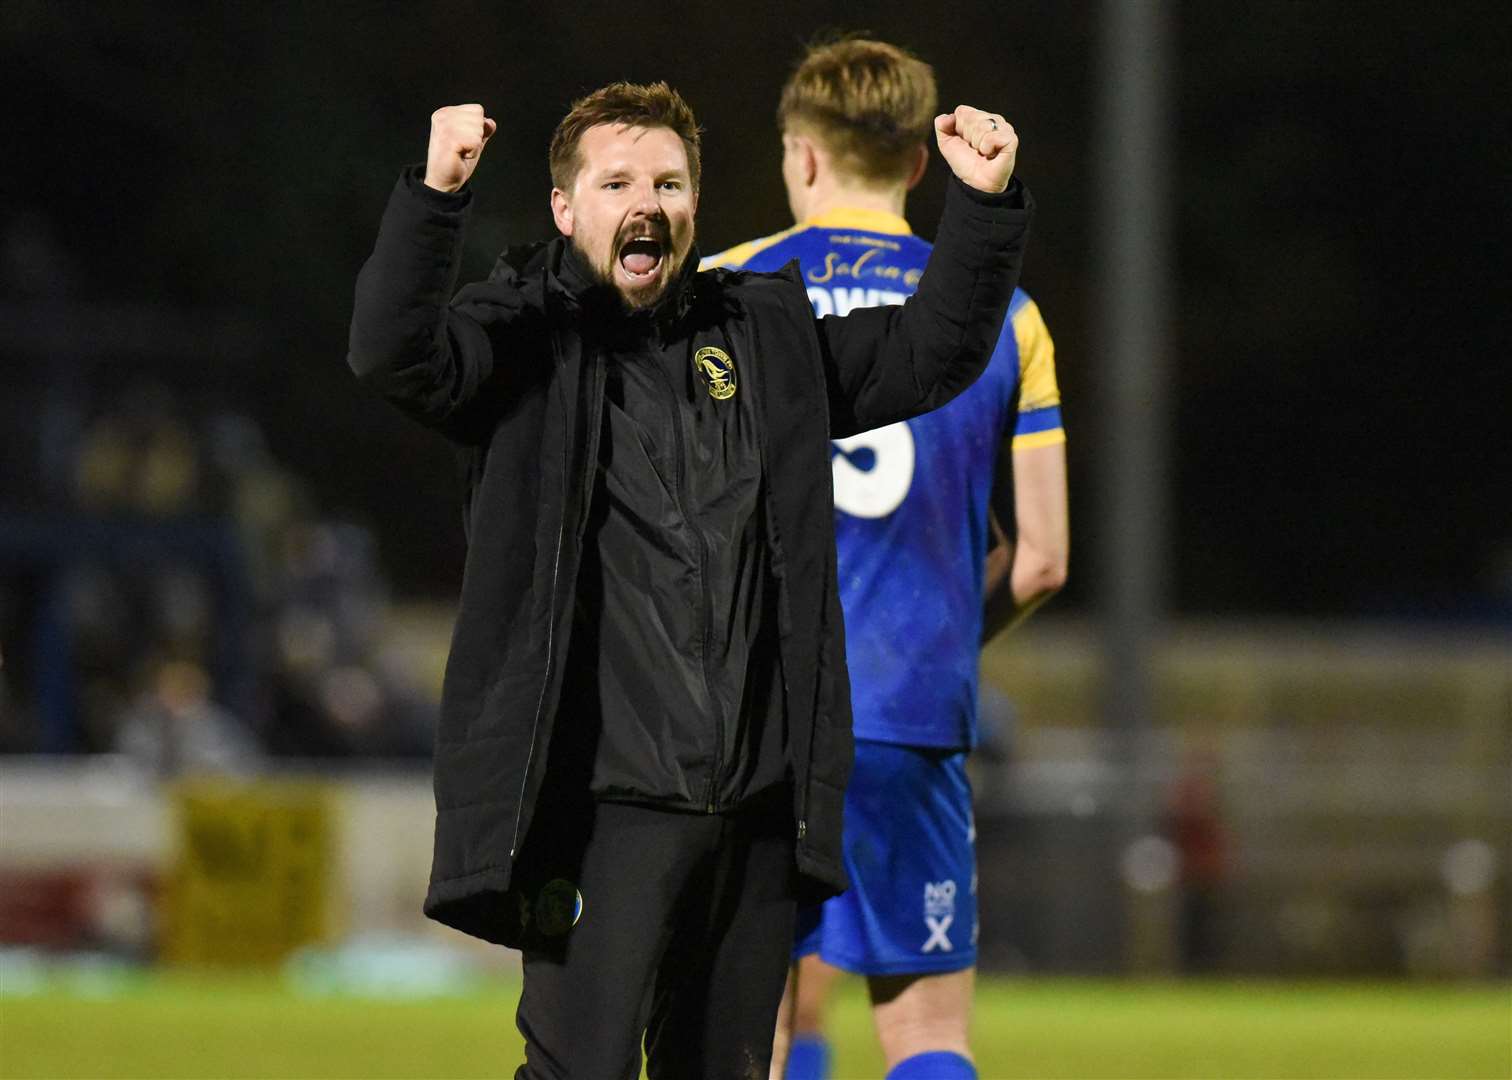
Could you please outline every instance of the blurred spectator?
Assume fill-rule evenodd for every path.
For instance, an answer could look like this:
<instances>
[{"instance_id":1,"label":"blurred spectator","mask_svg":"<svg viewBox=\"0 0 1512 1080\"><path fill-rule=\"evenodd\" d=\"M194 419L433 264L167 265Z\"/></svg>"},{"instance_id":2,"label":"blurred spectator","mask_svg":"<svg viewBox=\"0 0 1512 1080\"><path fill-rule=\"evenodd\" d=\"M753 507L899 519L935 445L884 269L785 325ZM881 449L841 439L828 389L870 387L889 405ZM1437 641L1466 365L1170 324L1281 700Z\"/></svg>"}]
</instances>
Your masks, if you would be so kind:
<instances>
[{"instance_id":1,"label":"blurred spectator","mask_svg":"<svg viewBox=\"0 0 1512 1080\"><path fill-rule=\"evenodd\" d=\"M1183 971L1202 973L1213 972L1223 951L1221 922L1228 867L1228 838L1217 787L1217 761L1210 751L1199 750L1188 753L1168 800L1165 829L1180 858L1179 942Z\"/></svg>"},{"instance_id":2,"label":"blurred spectator","mask_svg":"<svg viewBox=\"0 0 1512 1080\"><path fill-rule=\"evenodd\" d=\"M250 417L233 413L219 413L207 425L208 457L214 477L214 512L234 521L239 531L254 592L263 604L275 604L280 600L278 578L285 536L298 525L315 517L314 509L299 479L278 465L268 447L262 431Z\"/></svg>"},{"instance_id":3,"label":"blurred spectator","mask_svg":"<svg viewBox=\"0 0 1512 1080\"><path fill-rule=\"evenodd\" d=\"M161 779L203 773L244 774L255 770L262 756L243 725L233 715L210 700L210 679L202 667L184 661L168 661L158 666L149 688L121 718L115 748Z\"/></svg>"},{"instance_id":4,"label":"blurred spectator","mask_svg":"<svg viewBox=\"0 0 1512 1080\"><path fill-rule=\"evenodd\" d=\"M413 677L380 645L379 632L385 621L385 605L371 535L352 526L297 524L285 532L280 575L283 604L274 621L275 642L270 674L273 703L263 737L272 753L303 756L415 756L430 752L430 709L413 689Z\"/></svg>"},{"instance_id":5,"label":"blurred spectator","mask_svg":"<svg viewBox=\"0 0 1512 1080\"><path fill-rule=\"evenodd\" d=\"M154 518L186 516L203 510L200 452L194 434L181 415L177 401L167 388L154 384L142 384L127 391L119 408L103 415L85 430L78 453L75 472L75 490L78 506L87 511L106 514L128 514Z\"/></svg>"},{"instance_id":6,"label":"blurred spectator","mask_svg":"<svg viewBox=\"0 0 1512 1080\"><path fill-rule=\"evenodd\" d=\"M422 756L430 752L432 703L418 692L414 665L383 647L387 595L372 536L361 527L320 521L299 479L278 464L256 422L243 415L223 411L201 421L189 400L157 382L130 386L79 430L68 474L72 505L67 517L43 519L4 569L1 626L28 661L4 672L0 750L124 750L166 776L188 768L240 769L258 747L280 756Z\"/></svg>"}]
</instances>

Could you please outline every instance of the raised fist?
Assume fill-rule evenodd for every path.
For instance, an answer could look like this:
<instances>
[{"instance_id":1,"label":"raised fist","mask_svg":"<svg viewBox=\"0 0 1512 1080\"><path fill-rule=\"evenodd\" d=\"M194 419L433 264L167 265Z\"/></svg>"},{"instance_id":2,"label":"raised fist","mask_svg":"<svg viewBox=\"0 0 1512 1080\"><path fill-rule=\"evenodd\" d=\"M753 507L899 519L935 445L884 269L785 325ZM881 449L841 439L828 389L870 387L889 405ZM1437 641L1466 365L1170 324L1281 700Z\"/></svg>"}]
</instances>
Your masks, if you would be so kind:
<instances>
[{"instance_id":1,"label":"raised fist","mask_svg":"<svg viewBox=\"0 0 1512 1080\"><path fill-rule=\"evenodd\" d=\"M465 104L438 108L432 115L424 184L434 189L447 192L456 192L467 182L476 166L486 143L496 130L496 122L486 116L481 104Z\"/></svg>"},{"instance_id":2,"label":"raised fist","mask_svg":"<svg viewBox=\"0 0 1512 1080\"><path fill-rule=\"evenodd\" d=\"M935 117L935 128L940 151L955 174L965 183L984 192L1001 192L1007 187L1014 168L1019 141L1015 131L1000 114L990 113L961 104L952 112Z\"/></svg>"}]
</instances>

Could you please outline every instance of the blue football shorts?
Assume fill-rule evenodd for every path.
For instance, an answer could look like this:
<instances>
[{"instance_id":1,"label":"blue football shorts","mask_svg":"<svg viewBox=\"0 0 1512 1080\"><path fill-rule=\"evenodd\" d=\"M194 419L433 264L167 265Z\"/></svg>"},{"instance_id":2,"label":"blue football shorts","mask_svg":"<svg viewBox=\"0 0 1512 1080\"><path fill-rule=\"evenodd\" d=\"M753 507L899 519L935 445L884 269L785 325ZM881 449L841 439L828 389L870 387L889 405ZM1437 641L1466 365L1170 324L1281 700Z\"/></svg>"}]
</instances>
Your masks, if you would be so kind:
<instances>
[{"instance_id":1,"label":"blue football shorts","mask_svg":"<svg viewBox=\"0 0 1512 1080\"><path fill-rule=\"evenodd\" d=\"M976 963L977 900L971 789L965 768L966 752L857 740L853 771L846 794L843 859L852 886L841 895L799 912L794 957L818 953L825 962L849 972L869 975L914 974L956 971Z\"/></svg>"}]
</instances>

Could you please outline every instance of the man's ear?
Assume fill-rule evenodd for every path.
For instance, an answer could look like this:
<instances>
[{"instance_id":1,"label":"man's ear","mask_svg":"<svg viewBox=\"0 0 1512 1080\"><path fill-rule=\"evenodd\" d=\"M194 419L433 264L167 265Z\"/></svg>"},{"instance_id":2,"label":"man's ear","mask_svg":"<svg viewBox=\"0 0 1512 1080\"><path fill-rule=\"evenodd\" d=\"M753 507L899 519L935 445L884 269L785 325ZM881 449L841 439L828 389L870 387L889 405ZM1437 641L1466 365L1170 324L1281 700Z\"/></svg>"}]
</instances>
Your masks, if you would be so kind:
<instances>
[{"instance_id":1,"label":"man's ear","mask_svg":"<svg viewBox=\"0 0 1512 1080\"><path fill-rule=\"evenodd\" d=\"M921 180L927 168L930 157L928 147L921 143L917 148L915 162L906 184L906 190L912 190Z\"/></svg>"},{"instance_id":2,"label":"man's ear","mask_svg":"<svg viewBox=\"0 0 1512 1080\"><path fill-rule=\"evenodd\" d=\"M805 186L813 186L819 169L819 157L815 142L810 137L801 135L796 137L799 154L800 175Z\"/></svg>"},{"instance_id":3,"label":"man's ear","mask_svg":"<svg viewBox=\"0 0 1512 1080\"><path fill-rule=\"evenodd\" d=\"M561 234L570 238L573 232L573 213L566 193L558 188L553 188L550 198L552 213L555 224Z\"/></svg>"}]
</instances>

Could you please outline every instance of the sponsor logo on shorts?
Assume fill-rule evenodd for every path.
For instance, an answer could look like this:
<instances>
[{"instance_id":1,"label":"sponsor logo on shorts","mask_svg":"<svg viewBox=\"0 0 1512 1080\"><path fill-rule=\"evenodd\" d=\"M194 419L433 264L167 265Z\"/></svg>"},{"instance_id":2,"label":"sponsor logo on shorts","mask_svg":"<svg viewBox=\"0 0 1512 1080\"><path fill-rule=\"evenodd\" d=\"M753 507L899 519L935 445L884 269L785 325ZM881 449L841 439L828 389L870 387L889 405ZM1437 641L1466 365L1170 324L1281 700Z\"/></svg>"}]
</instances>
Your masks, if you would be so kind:
<instances>
[{"instance_id":1,"label":"sponsor logo on shorts","mask_svg":"<svg viewBox=\"0 0 1512 1080\"><path fill-rule=\"evenodd\" d=\"M947 935L955 917L956 885L952 879L936 883L926 882L924 886L924 907L923 918L928 934L920 952L927 953L937 950L944 952L953 952L953 946Z\"/></svg>"}]
</instances>

